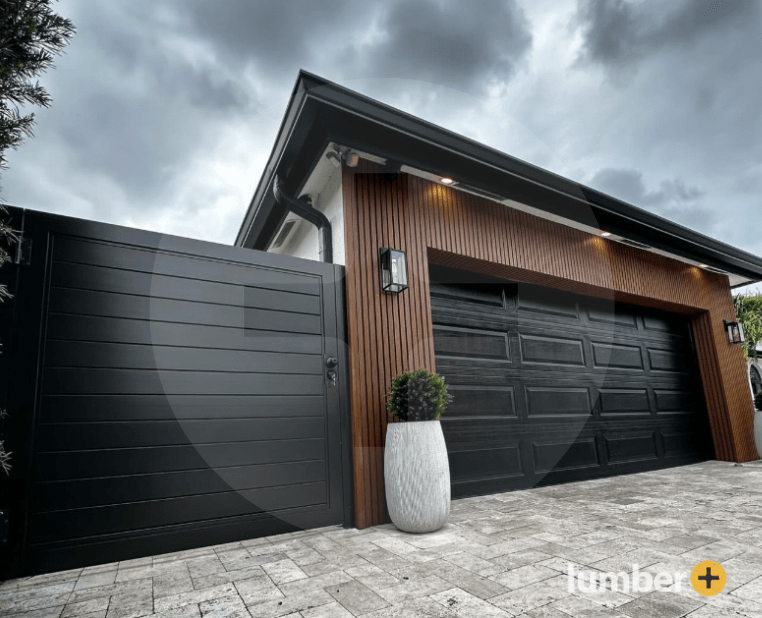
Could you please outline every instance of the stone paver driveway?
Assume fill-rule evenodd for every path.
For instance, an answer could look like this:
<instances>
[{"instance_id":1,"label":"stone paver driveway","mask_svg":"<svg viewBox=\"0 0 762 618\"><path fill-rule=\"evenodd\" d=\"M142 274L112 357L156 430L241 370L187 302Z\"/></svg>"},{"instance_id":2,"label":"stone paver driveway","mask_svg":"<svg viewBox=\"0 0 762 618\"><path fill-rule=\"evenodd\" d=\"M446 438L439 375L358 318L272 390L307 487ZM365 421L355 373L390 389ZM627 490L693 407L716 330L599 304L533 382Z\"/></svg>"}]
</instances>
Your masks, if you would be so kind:
<instances>
[{"instance_id":1,"label":"stone paver driveway","mask_svg":"<svg viewBox=\"0 0 762 618\"><path fill-rule=\"evenodd\" d=\"M715 461L676 469L454 501L450 523L436 534L408 536L387 525L360 531L332 527L9 581L0 585L0 616L101 618L156 617L263 617L318 618L363 616L369 618L465 617L590 618L762 617L762 464L733 465ZM578 571L627 572L636 564L643 573L690 572L697 563L708 558L721 563L727 571L727 585L717 596L701 596L686 581L681 588L647 592L614 590L611 581L603 592L570 591L567 569L570 562Z\"/></svg>"}]
</instances>

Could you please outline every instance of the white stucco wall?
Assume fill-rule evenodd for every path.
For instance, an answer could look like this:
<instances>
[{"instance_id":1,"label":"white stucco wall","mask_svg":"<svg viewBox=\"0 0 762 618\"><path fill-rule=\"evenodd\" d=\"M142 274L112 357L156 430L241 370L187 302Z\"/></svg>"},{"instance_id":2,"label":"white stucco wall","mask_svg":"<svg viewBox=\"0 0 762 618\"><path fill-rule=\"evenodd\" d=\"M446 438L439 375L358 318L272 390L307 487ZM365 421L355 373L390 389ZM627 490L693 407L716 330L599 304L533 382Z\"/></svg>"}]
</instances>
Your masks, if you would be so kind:
<instances>
[{"instance_id":1,"label":"white stucco wall","mask_svg":"<svg viewBox=\"0 0 762 618\"><path fill-rule=\"evenodd\" d=\"M319 193L309 195L313 200L313 206L325 214L331 223L332 229L333 253L333 263L345 265L344 223L341 172L341 167L336 167ZM277 249L270 250L275 253L285 254L312 260L319 260L318 230L315 226L301 219L297 224L287 242Z\"/></svg>"}]
</instances>

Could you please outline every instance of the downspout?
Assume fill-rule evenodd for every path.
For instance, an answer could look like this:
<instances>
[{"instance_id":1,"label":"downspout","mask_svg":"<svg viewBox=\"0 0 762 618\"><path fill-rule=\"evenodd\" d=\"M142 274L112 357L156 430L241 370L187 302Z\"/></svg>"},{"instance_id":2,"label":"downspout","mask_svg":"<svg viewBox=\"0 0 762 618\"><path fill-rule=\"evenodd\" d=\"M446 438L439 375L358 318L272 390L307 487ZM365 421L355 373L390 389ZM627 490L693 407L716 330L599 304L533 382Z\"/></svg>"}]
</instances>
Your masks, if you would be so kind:
<instances>
[{"instance_id":1,"label":"downspout","mask_svg":"<svg viewBox=\"0 0 762 618\"><path fill-rule=\"evenodd\" d=\"M279 205L288 211L296 214L316 226L318 230L319 242L319 253L320 261L327 263L332 263L333 259L332 244L332 227L327 217L320 211L312 207L310 198L306 196L296 199L290 197L283 192L280 176L276 175L274 181L273 190L274 196Z\"/></svg>"}]
</instances>

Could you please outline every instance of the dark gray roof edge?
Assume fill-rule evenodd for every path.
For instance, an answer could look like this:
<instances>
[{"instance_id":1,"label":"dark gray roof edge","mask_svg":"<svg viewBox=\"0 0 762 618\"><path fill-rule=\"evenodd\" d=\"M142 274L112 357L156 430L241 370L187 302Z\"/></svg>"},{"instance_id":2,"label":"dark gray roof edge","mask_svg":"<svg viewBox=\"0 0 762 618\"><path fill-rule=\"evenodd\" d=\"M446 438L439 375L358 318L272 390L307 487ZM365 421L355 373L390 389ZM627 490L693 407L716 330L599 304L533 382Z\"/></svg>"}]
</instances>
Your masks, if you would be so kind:
<instances>
[{"instance_id":1,"label":"dark gray roof edge","mask_svg":"<svg viewBox=\"0 0 762 618\"><path fill-rule=\"evenodd\" d=\"M675 247L658 247L692 259L699 255L708 264L752 279L751 283L762 280L762 258L700 233L621 200L534 165L337 84L302 70L299 74L280 127L271 155L236 239L236 245L250 244L250 236L255 230L253 225L266 197L262 190L268 187L287 141L283 139L291 131L306 98L314 99L341 111L408 135L432 147L467 157L480 165L539 186L590 206L596 213L616 218L623 228L630 222L645 230L650 229L662 237L674 239ZM404 153L400 153L399 161L405 163ZM692 249L686 253L688 245Z\"/></svg>"}]
</instances>

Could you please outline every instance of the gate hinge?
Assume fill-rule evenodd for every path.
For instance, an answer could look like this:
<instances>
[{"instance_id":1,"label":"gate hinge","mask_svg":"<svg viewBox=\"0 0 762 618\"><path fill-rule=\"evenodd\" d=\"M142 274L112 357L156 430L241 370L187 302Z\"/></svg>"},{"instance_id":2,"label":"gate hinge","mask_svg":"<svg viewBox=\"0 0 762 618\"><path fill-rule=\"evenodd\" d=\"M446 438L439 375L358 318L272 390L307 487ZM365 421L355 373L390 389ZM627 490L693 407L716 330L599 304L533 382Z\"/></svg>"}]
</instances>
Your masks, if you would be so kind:
<instances>
[{"instance_id":1,"label":"gate hinge","mask_svg":"<svg viewBox=\"0 0 762 618\"><path fill-rule=\"evenodd\" d=\"M21 236L17 244L14 260L14 263L23 266L29 266L31 262L32 239Z\"/></svg>"}]
</instances>

